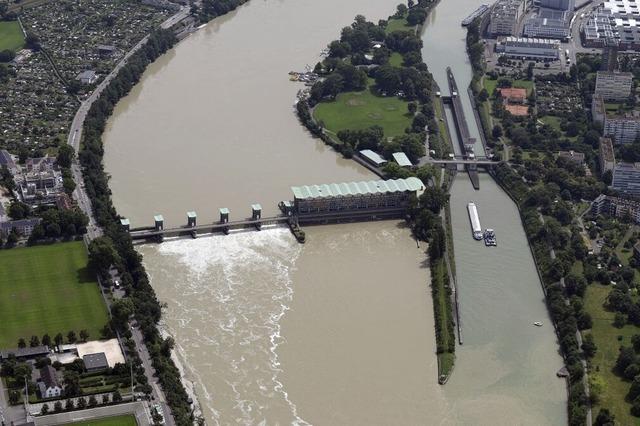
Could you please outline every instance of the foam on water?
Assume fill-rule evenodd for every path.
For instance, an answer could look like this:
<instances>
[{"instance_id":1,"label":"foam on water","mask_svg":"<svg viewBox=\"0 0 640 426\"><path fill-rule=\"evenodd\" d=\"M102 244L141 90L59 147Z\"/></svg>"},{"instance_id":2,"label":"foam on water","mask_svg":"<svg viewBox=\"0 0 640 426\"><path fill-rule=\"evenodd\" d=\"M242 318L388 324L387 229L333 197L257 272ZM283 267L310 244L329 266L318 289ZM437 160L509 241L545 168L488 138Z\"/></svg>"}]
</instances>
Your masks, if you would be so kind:
<instances>
[{"instance_id":1,"label":"foam on water","mask_svg":"<svg viewBox=\"0 0 640 426\"><path fill-rule=\"evenodd\" d=\"M160 299L169 305L165 315L167 329L176 339L179 355L185 362L190 379L197 383L198 396L207 420L215 424L227 423L258 424L275 419L291 424L309 424L298 416L296 408L278 378L281 369L276 349L284 340L280 333L280 321L292 300L291 271L302 249L285 227L259 232L248 232L190 240L169 241L157 246L141 246L150 270L154 271L152 283Z\"/></svg>"}]
</instances>

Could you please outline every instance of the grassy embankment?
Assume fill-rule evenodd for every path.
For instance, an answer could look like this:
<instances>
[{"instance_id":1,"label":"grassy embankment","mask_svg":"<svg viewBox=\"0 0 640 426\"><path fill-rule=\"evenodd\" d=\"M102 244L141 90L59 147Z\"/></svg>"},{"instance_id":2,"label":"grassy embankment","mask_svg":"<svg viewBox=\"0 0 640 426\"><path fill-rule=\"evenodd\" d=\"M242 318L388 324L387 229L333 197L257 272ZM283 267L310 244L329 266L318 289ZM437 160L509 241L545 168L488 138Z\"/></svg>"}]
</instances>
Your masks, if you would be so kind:
<instances>
[{"instance_id":1,"label":"grassy embankment","mask_svg":"<svg viewBox=\"0 0 640 426\"><path fill-rule=\"evenodd\" d=\"M101 419L89 420L71 423L69 426L137 426L137 422L134 416L130 415L125 415L121 416L111 417Z\"/></svg>"},{"instance_id":2,"label":"grassy embankment","mask_svg":"<svg viewBox=\"0 0 640 426\"><path fill-rule=\"evenodd\" d=\"M321 122L328 131L333 134L346 129L356 130L365 129L375 125L382 126L386 138L404 134L404 130L411 125L412 118L407 109L408 102L394 96L386 97L375 95L372 91L372 82L363 92L348 92L339 94L334 102L321 102L314 110L314 118L317 122Z\"/></svg>"},{"instance_id":3,"label":"grassy embankment","mask_svg":"<svg viewBox=\"0 0 640 426\"><path fill-rule=\"evenodd\" d=\"M22 31L20 25L17 21L0 21L0 51L7 50L16 51L20 49L24 44L24 39Z\"/></svg>"},{"instance_id":4,"label":"grassy embankment","mask_svg":"<svg viewBox=\"0 0 640 426\"><path fill-rule=\"evenodd\" d=\"M52 337L59 333L65 335L73 329L76 333L83 329L87 330L93 339L100 337L102 329L108 321L107 311L96 282L87 269L88 259L83 242L71 242L52 245L12 249L0 251L0 319L3 328L0 334L0 348L16 347L19 339L23 338L28 341L33 334L42 337L46 333Z\"/></svg>"},{"instance_id":5,"label":"grassy embankment","mask_svg":"<svg viewBox=\"0 0 640 426\"><path fill-rule=\"evenodd\" d=\"M450 295L449 281L447 269L444 258L441 258L436 261L437 263L431 267L432 279L432 286L437 343L438 376L441 383L447 380L451 373L455 362L455 354L453 350L455 347L455 337L452 326L453 322Z\"/></svg>"}]
</instances>

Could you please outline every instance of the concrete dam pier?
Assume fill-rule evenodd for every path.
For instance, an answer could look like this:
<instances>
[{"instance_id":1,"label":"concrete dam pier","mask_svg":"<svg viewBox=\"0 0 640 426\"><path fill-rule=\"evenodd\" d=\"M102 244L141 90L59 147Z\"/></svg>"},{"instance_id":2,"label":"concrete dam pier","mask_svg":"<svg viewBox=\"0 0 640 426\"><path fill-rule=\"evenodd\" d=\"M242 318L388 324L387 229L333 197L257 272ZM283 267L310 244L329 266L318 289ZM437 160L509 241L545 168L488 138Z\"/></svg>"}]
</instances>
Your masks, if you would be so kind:
<instances>
[{"instance_id":1,"label":"concrete dam pier","mask_svg":"<svg viewBox=\"0 0 640 426\"><path fill-rule=\"evenodd\" d=\"M402 218L405 214L410 200L421 195L426 187L418 178L411 177L404 179L367 181L335 184L311 185L291 188L294 196L293 201L281 201L278 205L283 214L270 217L262 217L262 208L260 204L251 204L251 217L235 221L230 221L230 211L226 208L219 209L219 221L198 225L196 211L187 212L187 222L185 226L165 228L163 215L154 215L154 226L131 229L129 219L121 218L121 225L127 230L134 241L149 241L162 242L165 238L188 237L195 238L199 235L218 233L228 234L232 230L255 228L259 231L263 225L288 224L298 242L304 242L304 234L299 225L313 225L346 222L356 222Z\"/></svg>"}]
</instances>

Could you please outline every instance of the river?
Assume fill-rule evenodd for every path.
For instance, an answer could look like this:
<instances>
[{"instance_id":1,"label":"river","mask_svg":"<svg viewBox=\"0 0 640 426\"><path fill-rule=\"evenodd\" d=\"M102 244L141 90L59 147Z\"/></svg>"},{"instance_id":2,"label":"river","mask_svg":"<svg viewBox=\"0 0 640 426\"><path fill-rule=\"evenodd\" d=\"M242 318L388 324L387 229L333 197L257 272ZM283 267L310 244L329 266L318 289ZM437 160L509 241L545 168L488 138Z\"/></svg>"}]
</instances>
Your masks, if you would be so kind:
<instances>
[{"instance_id":1,"label":"river","mask_svg":"<svg viewBox=\"0 0 640 426\"><path fill-rule=\"evenodd\" d=\"M516 211L498 188L483 180L482 196L493 206L500 246L489 263L458 261L466 338L452 380L445 387L437 384L432 305L424 250L397 221L307 228L307 244L299 245L285 228L139 246L158 298L167 303L162 326L176 339L178 356L195 388L205 417L210 424L562 424L566 418L563 384L553 376L560 364L550 326L531 328L533 318L548 321ZM357 13L376 21L394 12L396 0L268 0L251 2L192 35L149 67L139 84L117 106L105 132L105 162L116 208L136 226L151 225L153 214L162 213L168 226L186 223L186 211L196 210L199 222L216 220L219 207L229 207L232 220L250 216L250 204L260 202L266 214L276 213L276 202L289 198L291 185L335 182L373 178L367 170L340 157L303 131L291 108L299 85L288 81L287 72L317 62L319 53ZM458 48L459 21L474 8L445 0L438 6L425 31L425 45L437 37ZM456 257L487 258L470 240L468 224L454 208ZM532 277L505 291L507 281L484 293L498 264L513 277ZM455 185L451 201L456 205L465 201L468 183L461 178ZM438 72L445 58L424 56L442 87ZM464 88L464 59L453 65L459 85ZM483 268L483 284L478 289L473 267ZM503 263L499 256L512 255L519 263ZM479 199L481 220L485 202Z\"/></svg>"}]
</instances>

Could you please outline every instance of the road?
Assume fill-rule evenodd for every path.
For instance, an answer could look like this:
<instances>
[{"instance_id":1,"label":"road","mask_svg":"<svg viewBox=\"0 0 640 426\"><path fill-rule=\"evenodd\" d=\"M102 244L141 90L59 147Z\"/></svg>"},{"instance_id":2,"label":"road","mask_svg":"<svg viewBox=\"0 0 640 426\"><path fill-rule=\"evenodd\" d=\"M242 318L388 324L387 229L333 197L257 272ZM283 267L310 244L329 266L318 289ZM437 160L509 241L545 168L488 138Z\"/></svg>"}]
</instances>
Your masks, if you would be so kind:
<instances>
[{"instance_id":1,"label":"road","mask_svg":"<svg viewBox=\"0 0 640 426\"><path fill-rule=\"evenodd\" d=\"M117 75L129 58L143 46L148 40L149 36L146 36L130 50L125 55L117 64L114 68L100 83L90 95L81 104L71 124L67 142L76 151L76 159L72 167L72 173L76 186L73 195L79 206L89 218L88 230L87 233L89 238L93 239L103 234L93 216L92 211L91 202L85 191L82 175L82 171L77 159L79 151L83 124L92 105L100 96L102 92ZM190 12L188 7L182 7L180 11L169 18L159 26L165 30L188 16Z\"/></svg>"},{"instance_id":2,"label":"road","mask_svg":"<svg viewBox=\"0 0 640 426\"><path fill-rule=\"evenodd\" d=\"M91 240L102 235L102 230L94 218L91 202L86 192L81 167L78 161L78 157L82 135L82 129L84 121L92 105L100 96L103 91L118 74L130 57L146 44L149 38L148 34L130 50L125 55L105 78L98 84L94 90L80 105L70 127L67 143L75 149L76 157L71 168L76 187L72 195L79 206L89 219L87 230L87 238ZM152 366L150 358L142 336L138 330L132 329L135 342L144 366L145 374L152 389L152 398L160 402L163 408L166 424L170 426L175 424L163 392L155 376L155 371ZM189 6L184 6L175 14L161 24L160 28L167 29L189 16L190 10ZM95 416L114 415L112 414L104 414L100 411L91 410ZM82 415L89 419L92 413L83 410ZM148 412L149 408L143 403L144 409ZM144 422L138 424L148 424L148 419ZM37 424L55 424L53 423L41 423ZM107 412L111 407L106 407Z\"/></svg>"}]
</instances>

